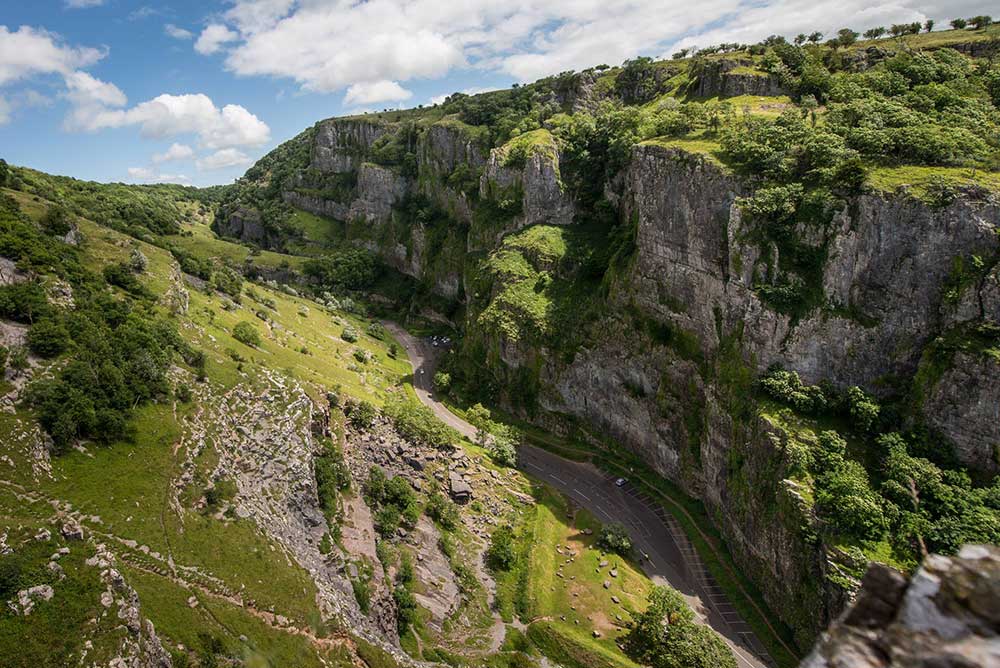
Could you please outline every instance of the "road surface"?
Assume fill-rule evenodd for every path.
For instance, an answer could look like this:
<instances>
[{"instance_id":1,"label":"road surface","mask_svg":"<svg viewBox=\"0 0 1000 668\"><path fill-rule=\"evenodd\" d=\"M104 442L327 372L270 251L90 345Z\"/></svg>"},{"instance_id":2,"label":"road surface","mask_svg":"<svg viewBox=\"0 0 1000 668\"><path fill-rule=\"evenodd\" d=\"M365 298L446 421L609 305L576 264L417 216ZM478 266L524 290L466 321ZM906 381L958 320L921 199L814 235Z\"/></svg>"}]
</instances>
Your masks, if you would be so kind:
<instances>
[{"instance_id":1,"label":"road surface","mask_svg":"<svg viewBox=\"0 0 1000 668\"><path fill-rule=\"evenodd\" d=\"M740 668L762 668L775 665L765 648L710 575L679 524L658 504L628 483L619 486L613 477L602 472L592 465L569 461L545 450L524 444L519 447L519 467L531 476L552 485L602 521L621 524L629 531L638 553L649 557L641 560L642 569L655 583L669 585L683 594L701 619L719 633L733 650ZM433 411L437 417L466 437L474 440L476 429L453 413L435 397L432 381L438 359L443 349L412 335L394 323L385 320L386 326L406 350L413 370L413 386L418 399Z\"/></svg>"}]
</instances>

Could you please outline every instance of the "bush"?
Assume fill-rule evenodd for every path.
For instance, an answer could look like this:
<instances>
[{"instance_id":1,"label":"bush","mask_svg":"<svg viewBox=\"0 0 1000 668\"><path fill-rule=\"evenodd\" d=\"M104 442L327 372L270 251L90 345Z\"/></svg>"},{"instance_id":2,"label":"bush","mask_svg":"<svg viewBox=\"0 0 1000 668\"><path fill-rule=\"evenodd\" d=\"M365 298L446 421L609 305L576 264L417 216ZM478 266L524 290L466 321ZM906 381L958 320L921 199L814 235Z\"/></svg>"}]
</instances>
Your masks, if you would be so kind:
<instances>
[{"instance_id":1,"label":"bush","mask_svg":"<svg viewBox=\"0 0 1000 668\"><path fill-rule=\"evenodd\" d=\"M507 467L515 467L517 463L516 433L511 427L501 426L503 428L496 431L488 442L486 449L491 458L496 464Z\"/></svg>"},{"instance_id":2,"label":"bush","mask_svg":"<svg viewBox=\"0 0 1000 668\"><path fill-rule=\"evenodd\" d=\"M373 338L380 340L384 339L386 335L385 327L380 323L376 321L369 324L366 329L366 333Z\"/></svg>"},{"instance_id":3,"label":"bush","mask_svg":"<svg viewBox=\"0 0 1000 668\"><path fill-rule=\"evenodd\" d=\"M813 415L822 414L828 407L828 401L822 389L817 386L805 386L796 372L779 369L771 369L758 381L760 387L766 394L804 414Z\"/></svg>"},{"instance_id":4,"label":"bush","mask_svg":"<svg viewBox=\"0 0 1000 668\"><path fill-rule=\"evenodd\" d=\"M880 412L880 407L877 401L868 395L862 390L855 385L847 390L847 399L851 420L856 427L866 432L871 431L875 426L879 418Z\"/></svg>"},{"instance_id":5,"label":"bush","mask_svg":"<svg viewBox=\"0 0 1000 668\"><path fill-rule=\"evenodd\" d=\"M486 563L491 570L498 571L507 571L513 568L516 558L516 543L513 529L506 524L495 529L491 535L490 544L486 553Z\"/></svg>"},{"instance_id":6,"label":"bush","mask_svg":"<svg viewBox=\"0 0 1000 668\"><path fill-rule=\"evenodd\" d=\"M28 331L27 342L30 349L39 356L47 358L55 357L66 350L70 343L70 334L60 319L53 317L45 317L34 323Z\"/></svg>"},{"instance_id":7,"label":"bush","mask_svg":"<svg viewBox=\"0 0 1000 668\"><path fill-rule=\"evenodd\" d=\"M429 495L425 511L426 515L438 524L442 529L450 531L455 529L459 525L460 517L457 506L448 497L436 491Z\"/></svg>"},{"instance_id":8,"label":"bush","mask_svg":"<svg viewBox=\"0 0 1000 668\"><path fill-rule=\"evenodd\" d=\"M344 341L349 343L353 343L357 342L358 338L358 333L356 329L349 325L344 327L342 332L341 337Z\"/></svg>"},{"instance_id":9,"label":"bush","mask_svg":"<svg viewBox=\"0 0 1000 668\"><path fill-rule=\"evenodd\" d=\"M447 393L451 386L452 380L450 374L442 371L437 371L433 378L433 383L436 390L441 393Z\"/></svg>"},{"instance_id":10,"label":"bush","mask_svg":"<svg viewBox=\"0 0 1000 668\"><path fill-rule=\"evenodd\" d=\"M374 425L374 421L378 414L378 409L368 401L363 400L358 403L350 407L349 416L351 423L355 428L364 430L369 429Z\"/></svg>"},{"instance_id":11,"label":"bush","mask_svg":"<svg viewBox=\"0 0 1000 668\"><path fill-rule=\"evenodd\" d=\"M816 480L816 506L818 515L827 522L832 533L861 541L876 540L883 535L887 527L886 521L879 498L870 487L867 474L862 466L856 462L847 460L838 468L823 474Z\"/></svg>"},{"instance_id":12,"label":"bush","mask_svg":"<svg viewBox=\"0 0 1000 668\"><path fill-rule=\"evenodd\" d=\"M611 524L602 526L596 542L597 547L605 551L615 553L627 558L632 553L632 541L625 527L619 524Z\"/></svg>"},{"instance_id":13,"label":"bush","mask_svg":"<svg viewBox=\"0 0 1000 668\"><path fill-rule=\"evenodd\" d=\"M238 341L250 347L258 347L261 342L261 338L259 332L253 324L247 321L243 321L236 324L232 331L232 336Z\"/></svg>"},{"instance_id":14,"label":"bush","mask_svg":"<svg viewBox=\"0 0 1000 668\"><path fill-rule=\"evenodd\" d=\"M307 260L303 266L303 272L318 283L323 288L330 290L360 290L370 287L378 277L381 269L376 257L369 251L362 249L344 249L320 257Z\"/></svg>"},{"instance_id":15,"label":"bush","mask_svg":"<svg viewBox=\"0 0 1000 668\"><path fill-rule=\"evenodd\" d=\"M396 586L393 591L393 597L396 607L397 622L399 634L402 636L417 619L417 605L416 600L411 592L404 586Z\"/></svg>"},{"instance_id":16,"label":"bush","mask_svg":"<svg viewBox=\"0 0 1000 668\"><path fill-rule=\"evenodd\" d=\"M22 323L30 323L52 311L52 307L48 302L43 288L37 282L24 282L0 286L0 318L12 320Z\"/></svg>"},{"instance_id":17,"label":"bush","mask_svg":"<svg viewBox=\"0 0 1000 668\"><path fill-rule=\"evenodd\" d=\"M412 442L439 449L449 448L460 439L459 434L452 428L444 424L434 413L431 409L416 401L400 394L395 394L387 401L383 409L384 415L392 420L397 430L403 437Z\"/></svg>"},{"instance_id":18,"label":"bush","mask_svg":"<svg viewBox=\"0 0 1000 668\"><path fill-rule=\"evenodd\" d=\"M108 284L116 286L122 289L131 295L138 297L143 297L148 298L152 296L140 282L136 277L128 263L117 263L105 267L103 271L103 277Z\"/></svg>"}]
</instances>

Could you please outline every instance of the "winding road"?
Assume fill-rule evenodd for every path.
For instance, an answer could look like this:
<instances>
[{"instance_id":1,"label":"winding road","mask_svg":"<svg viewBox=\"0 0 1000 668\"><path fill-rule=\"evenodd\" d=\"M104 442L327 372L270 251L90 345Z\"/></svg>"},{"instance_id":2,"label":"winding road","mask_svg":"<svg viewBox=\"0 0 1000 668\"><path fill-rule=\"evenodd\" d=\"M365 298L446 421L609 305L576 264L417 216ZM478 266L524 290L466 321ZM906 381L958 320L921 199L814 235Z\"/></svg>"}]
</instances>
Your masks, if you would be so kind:
<instances>
[{"instance_id":1,"label":"winding road","mask_svg":"<svg viewBox=\"0 0 1000 668\"><path fill-rule=\"evenodd\" d=\"M613 477L588 464L573 462L531 445L524 444L519 447L519 468L531 476L553 486L603 521L621 524L627 528L639 553L643 570L655 583L669 585L683 594L702 621L719 633L731 647L741 668L761 668L776 665L764 646L709 573L678 522L658 504L628 483L619 486ZM418 399L433 411L437 417L466 437L474 440L477 429L453 413L435 397L432 380L442 348L414 336L393 322L383 322L407 352L413 371L413 386Z\"/></svg>"}]
</instances>

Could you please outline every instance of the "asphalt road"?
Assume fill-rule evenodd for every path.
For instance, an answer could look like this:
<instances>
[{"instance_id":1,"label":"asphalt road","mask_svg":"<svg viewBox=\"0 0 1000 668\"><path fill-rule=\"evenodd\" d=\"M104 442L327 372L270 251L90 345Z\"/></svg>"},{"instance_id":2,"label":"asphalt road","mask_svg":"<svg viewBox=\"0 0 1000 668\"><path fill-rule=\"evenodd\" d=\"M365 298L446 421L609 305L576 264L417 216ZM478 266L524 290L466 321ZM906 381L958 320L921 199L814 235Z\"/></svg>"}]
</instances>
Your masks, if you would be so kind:
<instances>
[{"instance_id":1,"label":"asphalt road","mask_svg":"<svg viewBox=\"0 0 1000 668\"><path fill-rule=\"evenodd\" d=\"M569 461L547 451L528 445L519 447L519 467L531 476L552 485L602 521L618 523L626 527L634 541L644 571L655 583L669 585L684 595L701 620L720 634L732 648L740 668L761 668L774 665L770 655L709 573L678 523L658 504L628 483L619 486L613 477L602 472L592 465ZM432 381L438 358L444 349L410 334L394 323L383 322L406 350L413 368L413 385L418 398L444 422L471 439L475 437L476 429L454 414L435 398Z\"/></svg>"}]
</instances>

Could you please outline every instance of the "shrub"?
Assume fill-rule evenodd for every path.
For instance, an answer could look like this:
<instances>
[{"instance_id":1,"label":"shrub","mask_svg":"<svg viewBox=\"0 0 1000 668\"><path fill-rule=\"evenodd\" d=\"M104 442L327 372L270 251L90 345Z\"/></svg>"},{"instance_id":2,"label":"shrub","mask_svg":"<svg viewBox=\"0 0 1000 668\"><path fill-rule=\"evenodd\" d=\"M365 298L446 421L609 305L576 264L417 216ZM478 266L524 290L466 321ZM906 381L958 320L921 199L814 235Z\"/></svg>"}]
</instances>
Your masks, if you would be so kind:
<instances>
[{"instance_id":1,"label":"shrub","mask_svg":"<svg viewBox=\"0 0 1000 668\"><path fill-rule=\"evenodd\" d=\"M241 321L235 325L232 331L232 336L238 341L250 347L258 347L262 341L258 330L252 323L245 321Z\"/></svg>"},{"instance_id":2,"label":"shrub","mask_svg":"<svg viewBox=\"0 0 1000 668\"><path fill-rule=\"evenodd\" d=\"M29 323L51 312L52 308L48 302L43 288L37 282L24 282L10 285L0 286L0 318L12 320L23 323Z\"/></svg>"},{"instance_id":3,"label":"shrub","mask_svg":"<svg viewBox=\"0 0 1000 668\"><path fill-rule=\"evenodd\" d=\"M386 335L385 327L379 322L375 321L375 322L370 323L366 329L366 333L373 338L380 340L384 339Z\"/></svg>"},{"instance_id":4,"label":"shrub","mask_svg":"<svg viewBox=\"0 0 1000 668\"><path fill-rule=\"evenodd\" d=\"M490 542L486 555L486 563L491 570L498 571L508 571L513 567L516 560L516 543L513 529L506 524L496 528L491 535Z\"/></svg>"},{"instance_id":5,"label":"shrub","mask_svg":"<svg viewBox=\"0 0 1000 668\"><path fill-rule=\"evenodd\" d=\"M134 248L130 256L129 263L129 268L135 273L140 274L145 272L148 267L148 259L138 248Z\"/></svg>"},{"instance_id":6,"label":"shrub","mask_svg":"<svg viewBox=\"0 0 1000 668\"><path fill-rule=\"evenodd\" d=\"M768 371L758 382L761 389L769 396L805 414L816 415L823 413L828 408L828 401L822 389L817 386L805 386L796 372L774 368Z\"/></svg>"},{"instance_id":7,"label":"shrub","mask_svg":"<svg viewBox=\"0 0 1000 668\"><path fill-rule=\"evenodd\" d=\"M517 465L516 433L512 428L501 425L502 429L498 429L492 436L487 445L487 451L493 461L500 466L513 467Z\"/></svg>"},{"instance_id":8,"label":"shrub","mask_svg":"<svg viewBox=\"0 0 1000 668\"><path fill-rule=\"evenodd\" d=\"M619 524L612 524L602 526L597 539L596 544L600 549L626 557L630 555L632 551L632 542L625 527Z\"/></svg>"},{"instance_id":9,"label":"shrub","mask_svg":"<svg viewBox=\"0 0 1000 668\"><path fill-rule=\"evenodd\" d=\"M452 380L450 374L442 371L435 372L433 379L433 383L436 390L442 393L447 393L451 386L451 382Z\"/></svg>"},{"instance_id":10,"label":"shrub","mask_svg":"<svg viewBox=\"0 0 1000 668\"><path fill-rule=\"evenodd\" d=\"M838 468L823 474L816 480L816 506L819 516L827 522L833 533L862 541L877 539L886 531L887 523L878 497L870 487L867 474L862 466L856 462L847 460Z\"/></svg>"},{"instance_id":11,"label":"shrub","mask_svg":"<svg viewBox=\"0 0 1000 668\"><path fill-rule=\"evenodd\" d=\"M357 342L358 338L358 333L356 329L349 325L344 327L340 338L349 343L353 343Z\"/></svg>"},{"instance_id":12,"label":"shrub","mask_svg":"<svg viewBox=\"0 0 1000 668\"><path fill-rule=\"evenodd\" d=\"M351 407L349 414L350 421L355 428L362 429L370 429L374 424L375 419L378 414L378 409L368 401L363 400Z\"/></svg>"},{"instance_id":13,"label":"shrub","mask_svg":"<svg viewBox=\"0 0 1000 668\"><path fill-rule=\"evenodd\" d=\"M863 431L871 431L875 426L879 418L880 412L880 407L877 401L868 395L862 390L855 385L847 390L847 399L850 416L854 425Z\"/></svg>"},{"instance_id":14,"label":"shrub","mask_svg":"<svg viewBox=\"0 0 1000 668\"><path fill-rule=\"evenodd\" d=\"M135 276L129 264L125 263L117 263L105 267L103 271L103 276L107 283L119 287L131 295L139 297L150 297L151 295Z\"/></svg>"},{"instance_id":15,"label":"shrub","mask_svg":"<svg viewBox=\"0 0 1000 668\"><path fill-rule=\"evenodd\" d=\"M189 386L185 385L179 385L175 390L175 395L176 399L182 403L189 403L192 399L192 392Z\"/></svg>"},{"instance_id":16,"label":"shrub","mask_svg":"<svg viewBox=\"0 0 1000 668\"><path fill-rule=\"evenodd\" d=\"M404 586L396 586L393 591L393 598L396 605L397 624L400 635L404 634L407 630L416 620L417 605L416 600L411 592Z\"/></svg>"},{"instance_id":17,"label":"shrub","mask_svg":"<svg viewBox=\"0 0 1000 668\"><path fill-rule=\"evenodd\" d=\"M28 331L27 341L30 349L39 356L49 358L54 357L66 350L70 343L70 334L60 319L53 317L45 317L35 322Z\"/></svg>"},{"instance_id":18,"label":"shrub","mask_svg":"<svg viewBox=\"0 0 1000 668\"><path fill-rule=\"evenodd\" d=\"M405 438L415 443L421 444L439 449L448 448L460 439L459 434L453 429L442 422L431 409L416 401L407 397L398 394L391 397L386 403L383 409L385 416L392 420L398 432Z\"/></svg>"},{"instance_id":19,"label":"shrub","mask_svg":"<svg viewBox=\"0 0 1000 668\"><path fill-rule=\"evenodd\" d=\"M439 492L435 491L428 498L427 504L424 512L444 530L454 530L458 525L460 521L460 516L457 506L447 497Z\"/></svg>"}]
</instances>

